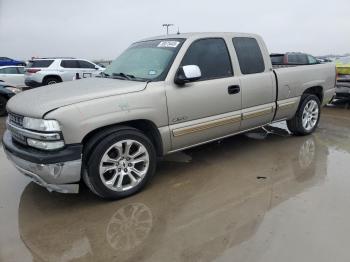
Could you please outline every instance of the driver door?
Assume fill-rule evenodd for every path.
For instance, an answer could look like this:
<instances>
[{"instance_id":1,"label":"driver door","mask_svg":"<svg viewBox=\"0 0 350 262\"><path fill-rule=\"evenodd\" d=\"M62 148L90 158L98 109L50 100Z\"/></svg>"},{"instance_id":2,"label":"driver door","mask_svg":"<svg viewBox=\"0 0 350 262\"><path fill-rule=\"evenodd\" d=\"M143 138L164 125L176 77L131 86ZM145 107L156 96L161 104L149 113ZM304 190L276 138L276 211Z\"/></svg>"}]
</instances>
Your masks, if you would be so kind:
<instances>
[{"instance_id":1,"label":"driver door","mask_svg":"<svg viewBox=\"0 0 350 262\"><path fill-rule=\"evenodd\" d=\"M207 38L196 40L190 45L184 56L180 66L191 65L197 65L201 71L201 77L199 80L182 85L175 84L173 80L167 85L166 90L168 109L169 124L171 133L172 146L172 150L176 150L229 135L239 130L241 119L241 96L238 79L233 76L233 71L230 57L225 40L221 38Z\"/></svg>"}]
</instances>

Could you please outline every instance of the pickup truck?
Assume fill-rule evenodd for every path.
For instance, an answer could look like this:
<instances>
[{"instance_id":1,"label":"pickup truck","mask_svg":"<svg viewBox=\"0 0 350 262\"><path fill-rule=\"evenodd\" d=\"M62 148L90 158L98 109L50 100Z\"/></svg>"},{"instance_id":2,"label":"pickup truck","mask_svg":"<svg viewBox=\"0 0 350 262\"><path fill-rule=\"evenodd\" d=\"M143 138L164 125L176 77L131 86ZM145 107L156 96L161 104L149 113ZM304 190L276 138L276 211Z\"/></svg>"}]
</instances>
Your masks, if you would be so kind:
<instances>
[{"instance_id":1,"label":"pickup truck","mask_svg":"<svg viewBox=\"0 0 350 262\"><path fill-rule=\"evenodd\" d=\"M19 171L49 190L65 193L78 193L80 181L84 181L91 191L103 198L116 199L128 196L141 190L155 173L157 162L164 155L258 128L273 122L286 120L290 131L296 135L307 135L313 133L319 123L321 108L333 98L335 90L336 71L333 63L273 69L268 51L261 37L253 34L235 33L190 33L155 37L139 41L133 44L114 61L99 77L62 83L23 92L10 100L7 106L8 114L7 129L3 137L3 147L8 157Z\"/></svg>"}]
</instances>

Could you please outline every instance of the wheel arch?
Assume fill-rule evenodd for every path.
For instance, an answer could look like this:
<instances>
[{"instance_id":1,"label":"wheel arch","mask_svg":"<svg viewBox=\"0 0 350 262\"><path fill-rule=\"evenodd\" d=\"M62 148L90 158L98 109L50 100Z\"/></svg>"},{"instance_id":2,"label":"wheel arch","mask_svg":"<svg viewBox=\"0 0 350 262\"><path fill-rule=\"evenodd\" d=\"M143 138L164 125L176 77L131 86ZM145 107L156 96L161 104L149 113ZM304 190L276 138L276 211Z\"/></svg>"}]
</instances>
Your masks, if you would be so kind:
<instances>
[{"instance_id":1,"label":"wheel arch","mask_svg":"<svg viewBox=\"0 0 350 262\"><path fill-rule=\"evenodd\" d=\"M324 97L324 94L323 87L321 86L314 86L307 88L303 93L303 95L311 94L315 95L319 98L321 105Z\"/></svg>"},{"instance_id":2,"label":"wheel arch","mask_svg":"<svg viewBox=\"0 0 350 262\"><path fill-rule=\"evenodd\" d=\"M49 74L51 75L46 75L43 79L42 81L44 82L49 78L55 78L59 80L61 82L62 82L62 78L58 75L54 74Z\"/></svg>"},{"instance_id":3,"label":"wheel arch","mask_svg":"<svg viewBox=\"0 0 350 262\"><path fill-rule=\"evenodd\" d=\"M156 125L152 121L144 119L139 119L137 120L132 120L106 126L100 127L91 131L85 135L81 142L84 146L84 158L88 157L89 153L94 146L105 137L113 133L124 129L133 128L138 130L144 133L151 141L155 147L156 153L158 157L163 156L163 145L160 133Z\"/></svg>"}]
</instances>

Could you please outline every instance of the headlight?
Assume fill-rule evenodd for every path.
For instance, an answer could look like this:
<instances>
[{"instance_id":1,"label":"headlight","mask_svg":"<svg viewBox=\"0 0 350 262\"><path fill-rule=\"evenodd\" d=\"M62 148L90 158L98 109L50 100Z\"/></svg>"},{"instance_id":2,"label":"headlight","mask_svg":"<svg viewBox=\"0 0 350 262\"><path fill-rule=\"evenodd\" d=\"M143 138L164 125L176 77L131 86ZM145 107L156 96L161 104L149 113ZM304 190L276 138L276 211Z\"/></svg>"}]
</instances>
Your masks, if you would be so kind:
<instances>
[{"instance_id":1,"label":"headlight","mask_svg":"<svg viewBox=\"0 0 350 262\"><path fill-rule=\"evenodd\" d=\"M23 122L23 127L27 129L39 131L49 132L54 131L61 131L60 125L59 125L58 121L54 120L35 119L35 118L24 117Z\"/></svg>"},{"instance_id":2,"label":"headlight","mask_svg":"<svg viewBox=\"0 0 350 262\"><path fill-rule=\"evenodd\" d=\"M53 150L62 148L65 145L63 141L54 141L50 142L46 141L41 141L29 138L27 140L28 145L39 149L48 150Z\"/></svg>"},{"instance_id":3,"label":"headlight","mask_svg":"<svg viewBox=\"0 0 350 262\"><path fill-rule=\"evenodd\" d=\"M18 88L12 87L5 87L6 89L16 94L20 92L22 91Z\"/></svg>"}]
</instances>

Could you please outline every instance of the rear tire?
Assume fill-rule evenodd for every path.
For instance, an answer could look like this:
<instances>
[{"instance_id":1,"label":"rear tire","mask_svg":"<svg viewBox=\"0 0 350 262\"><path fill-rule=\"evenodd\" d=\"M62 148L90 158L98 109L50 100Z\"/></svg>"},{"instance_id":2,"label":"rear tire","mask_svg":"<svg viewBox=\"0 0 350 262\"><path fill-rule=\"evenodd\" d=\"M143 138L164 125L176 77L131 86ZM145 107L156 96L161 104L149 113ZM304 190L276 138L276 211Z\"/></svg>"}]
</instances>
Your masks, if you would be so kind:
<instances>
[{"instance_id":1,"label":"rear tire","mask_svg":"<svg viewBox=\"0 0 350 262\"><path fill-rule=\"evenodd\" d=\"M98 142L93 148L91 152L88 152L89 156L85 164L85 169L83 173L83 177L84 181L91 191L102 198L111 199L118 199L126 197L136 193L141 190L155 173L157 159L154 146L147 136L138 130L133 128L127 129L124 127L114 133L107 136Z\"/></svg>"},{"instance_id":2,"label":"rear tire","mask_svg":"<svg viewBox=\"0 0 350 262\"><path fill-rule=\"evenodd\" d=\"M55 84L61 82L61 80L56 77L47 77L49 78L45 78L43 82L44 85L48 85Z\"/></svg>"},{"instance_id":3,"label":"rear tire","mask_svg":"<svg viewBox=\"0 0 350 262\"><path fill-rule=\"evenodd\" d=\"M0 116L5 116L6 114L6 105L8 100L4 97L0 96Z\"/></svg>"},{"instance_id":4,"label":"rear tire","mask_svg":"<svg viewBox=\"0 0 350 262\"><path fill-rule=\"evenodd\" d=\"M315 95L310 94L306 95L302 95L301 102L297 111L294 117L286 122L289 130L295 135L300 136L307 135L313 133L317 127L319 123L320 118L321 104L319 98Z\"/></svg>"}]
</instances>

